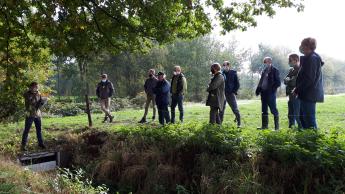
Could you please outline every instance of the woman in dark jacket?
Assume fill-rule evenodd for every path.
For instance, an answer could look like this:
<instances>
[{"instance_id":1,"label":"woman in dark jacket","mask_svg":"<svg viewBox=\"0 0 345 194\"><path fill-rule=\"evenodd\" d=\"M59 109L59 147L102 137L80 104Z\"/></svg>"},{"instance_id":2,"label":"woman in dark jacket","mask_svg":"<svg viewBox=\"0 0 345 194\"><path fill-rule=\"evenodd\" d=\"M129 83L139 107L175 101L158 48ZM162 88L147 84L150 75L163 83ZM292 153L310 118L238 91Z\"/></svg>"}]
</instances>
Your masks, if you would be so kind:
<instances>
[{"instance_id":1,"label":"woman in dark jacket","mask_svg":"<svg viewBox=\"0 0 345 194\"><path fill-rule=\"evenodd\" d=\"M158 82L156 86L153 90L156 96L156 103L158 111L159 120L160 124L164 125L166 123L164 122L169 123L170 121L170 117L168 108L169 102L170 87L170 83L165 79L165 74L161 72L160 72L156 75L158 75Z\"/></svg>"},{"instance_id":2,"label":"woman in dark jacket","mask_svg":"<svg viewBox=\"0 0 345 194\"><path fill-rule=\"evenodd\" d=\"M324 102L324 96L323 85L322 70L323 62L320 56L315 52L316 46L316 40L313 38L306 38L301 42L300 51L305 55L301 59L301 68L298 74L296 82L296 87L293 92L297 95L301 102L300 105L301 124L304 129L312 128L315 129L317 128L316 115L315 117L316 109L316 102Z\"/></svg>"},{"instance_id":3,"label":"woman in dark jacket","mask_svg":"<svg viewBox=\"0 0 345 194\"><path fill-rule=\"evenodd\" d=\"M220 64L216 63L211 66L211 71L213 75L213 77L210 82L207 89L207 92L209 92L206 104L206 106L210 106L210 123L215 124L213 123L221 124L220 113L223 109L225 98L225 94L224 90L225 84L224 78L220 71L221 69Z\"/></svg>"}]
</instances>

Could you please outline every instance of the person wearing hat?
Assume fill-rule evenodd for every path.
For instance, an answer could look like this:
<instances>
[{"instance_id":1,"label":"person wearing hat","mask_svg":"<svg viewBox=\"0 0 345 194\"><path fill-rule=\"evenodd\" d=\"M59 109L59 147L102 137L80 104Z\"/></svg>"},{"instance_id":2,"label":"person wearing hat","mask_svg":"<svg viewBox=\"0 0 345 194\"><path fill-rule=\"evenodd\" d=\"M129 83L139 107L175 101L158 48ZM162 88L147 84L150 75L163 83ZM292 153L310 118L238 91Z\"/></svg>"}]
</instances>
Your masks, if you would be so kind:
<instances>
[{"instance_id":1,"label":"person wearing hat","mask_svg":"<svg viewBox=\"0 0 345 194\"><path fill-rule=\"evenodd\" d=\"M47 98L41 96L40 92L39 91L39 86L37 82L32 82L29 87L28 91L24 93L25 107L26 114L24 131L22 137L21 151L26 151L25 147L27 143L28 135L31 127L34 122L35 125L37 138L38 142L38 146L44 150L45 146L43 142L43 139L41 129L41 107L46 103L47 99Z\"/></svg>"},{"instance_id":2,"label":"person wearing hat","mask_svg":"<svg viewBox=\"0 0 345 194\"><path fill-rule=\"evenodd\" d=\"M221 73L221 67L219 63L213 63L211 67L211 72L213 76L207 88L208 96L206 103L206 106L210 106L210 123L213 124L218 123L216 124L221 124L221 120L220 116L221 112L223 109L225 98L225 83L223 75Z\"/></svg>"},{"instance_id":3,"label":"person wearing hat","mask_svg":"<svg viewBox=\"0 0 345 194\"><path fill-rule=\"evenodd\" d=\"M155 119L156 112L155 101L155 94L153 93L153 89L156 87L158 80L155 75L155 71L154 69L150 69L148 72L148 77L145 82L144 87L146 95L146 99L144 116L142 118L139 122L140 123L145 123L147 122L146 119L148 112L149 107L151 102L152 102L153 110L153 114L152 121L156 120Z\"/></svg>"},{"instance_id":4,"label":"person wearing hat","mask_svg":"<svg viewBox=\"0 0 345 194\"><path fill-rule=\"evenodd\" d=\"M163 125L170 122L170 117L168 108L169 104L169 103L170 83L165 79L165 74L162 72L160 72L156 75L158 75L158 82L156 86L153 90L153 91L156 96L156 103L158 111L159 123Z\"/></svg>"},{"instance_id":5,"label":"person wearing hat","mask_svg":"<svg viewBox=\"0 0 345 194\"><path fill-rule=\"evenodd\" d=\"M112 82L109 81L108 78L107 74L102 74L101 76L101 80L98 84L97 86L96 93L97 97L100 99L100 103L102 111L106 114L105 115L103 122L105 122L109 119L112 123L114 116L112 116L110 112L110 108L111 98L114 92L114 88Z\"/></svg>"}]
</instances>

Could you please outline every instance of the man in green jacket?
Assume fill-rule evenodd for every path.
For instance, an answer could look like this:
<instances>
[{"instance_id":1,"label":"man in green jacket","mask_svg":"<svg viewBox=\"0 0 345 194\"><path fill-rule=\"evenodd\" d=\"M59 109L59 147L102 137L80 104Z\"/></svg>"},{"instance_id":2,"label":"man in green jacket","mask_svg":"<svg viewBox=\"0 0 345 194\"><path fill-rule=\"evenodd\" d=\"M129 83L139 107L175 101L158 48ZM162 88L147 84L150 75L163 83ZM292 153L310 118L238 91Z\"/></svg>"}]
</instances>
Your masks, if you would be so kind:
<instances>
[{"instance_id":1,"label":"man in green jacket","mask_svg":"<svg viewBox=\"0 0 345 194\"><path fill-rule=\"evenodd\" d=\"M183 102L184 96L187 90L187 82L185 77L184 74L183 74L180 66L175 66L174 69L173 76L171 82L171 99L172 97L171 106L171 123L175 123L175 109L178 104L178 107L180 114L179 116L180 122L183 122L184 116Z\"/></svg>"}]
</instances>

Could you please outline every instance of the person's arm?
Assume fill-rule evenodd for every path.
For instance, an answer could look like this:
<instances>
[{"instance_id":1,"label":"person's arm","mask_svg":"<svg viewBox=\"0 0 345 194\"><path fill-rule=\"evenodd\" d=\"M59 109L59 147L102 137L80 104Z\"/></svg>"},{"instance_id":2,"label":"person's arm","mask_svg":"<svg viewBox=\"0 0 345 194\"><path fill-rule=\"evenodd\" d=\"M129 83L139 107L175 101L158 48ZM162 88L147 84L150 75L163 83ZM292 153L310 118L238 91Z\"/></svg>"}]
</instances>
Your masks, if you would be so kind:
<instances>
[{"instance_id":1,"label":"person's arm","mask_svg":"<svg viewBox=\"0 0 345 194\"><path fill-rule=\"evenodd\" d=\"M221 85L224 80L223 76L221 75L219 76L218 74L217 77L214 78L209 85L207 89L207 92L209 92L216 89Z\"/></svg>"},{"instance_id":2,"label":"person's arm","mask_svg":"<svg viewBox=\"0 0 345 194\"><path fill-rule=\"evenodd\" d=\"M273 85L274 88L273 89L275 90L281 86L280 75L279 71L277 68L274 73L275 73L274 76L274 87Z\"/></svg>"},{"instance_id":3,"label":"person's arm","mask_svg":"<svg viewBox=\"0 0 345 194\"><path fill-rule=\"evenodd\" d=\"M182 80L183 82L183 94L186 94L187 92L187 81L185 77L184 76Z\"/></svg>"},{"instance_id":4,"label":"person's arm","mask_svg":"<svg viewBox=\"0 0 345 194\"><path fill-rule=\"evenodd\" d=\"M261 75L260 79L255 92L256 96L258 96L261 92L261 85L263 80L264 72L264 70Z\"/></svg>"},{"instance_id":5,"label":"person's arm","mask_svg":"<svg viewBox=\"0 0 345 194\"><path fill-rule=\"evenodd\" d=\"M148 83L148 79L147 78L144 84L144 89L146 94L147 93L147 89L148 85L147 87Z\"/></svg>"},{"instance_id":6,"label":"person's arm","mask_svg":"<svg viewBox=\"0 0 345 194\"><path fill-rule=\"evenodd\" d=\"M108 84L109 90L109 97L112 97L114 93L114 87L112 83L113 82L109 82L109 86Z\"/></svg>"},{"instance_id":7,"label":"person's arm","mask_svg":"<svg viewBox=\"0 0 345 194\"><path fill-rule=\"evenodd\" d=\"M236 95L240 86L239 80L237 74L236 70L234 73L234 92Z\"/></svg>"},{"instance_id":8,"label":"person's arm","mask_svg":"<svg viewBox=\"0 0 345 194\"><path fill-rule=\"evenodd\" d=\"M166 82L162 88L161 91L163 93L169 93L171 87L170 86L169 82L167 80Z\"/></svg>"},{"instance_id":9,"label":"person's arm","mask_svg":"<svg viewBox=\"0 0 345 194\"><path fill-rule=\"evenodd\" d=\"M311 63L309 64L305 64L303 65L299 75L298 76L299 78L297 84L296 82L296 86L295 93L299 94L298 93L299 91L306 90L313 85L316 77L317 63L320 63L318 59L316 57L312 57L311 59Z\"/></svg>"}]
</instances>

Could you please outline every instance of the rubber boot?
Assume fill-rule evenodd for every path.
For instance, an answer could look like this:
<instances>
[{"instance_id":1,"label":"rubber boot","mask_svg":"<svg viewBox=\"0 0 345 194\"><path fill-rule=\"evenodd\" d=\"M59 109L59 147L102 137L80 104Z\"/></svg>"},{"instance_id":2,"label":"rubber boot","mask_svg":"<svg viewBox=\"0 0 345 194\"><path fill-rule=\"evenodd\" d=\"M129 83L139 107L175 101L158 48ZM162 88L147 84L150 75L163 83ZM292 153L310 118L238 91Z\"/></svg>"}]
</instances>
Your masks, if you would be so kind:
<instances>
[{"instance_id":1,"label":"rubber boot","mask_svg":"<svg viewBox=\"0 0 345 194\"><path fill-rule=\"evenodd\" d=\"M267 129L268 129L268 115L262 115L262 125L263 126L256 128L260 130Z\"/></svg>"},{"instance_id":2,"label":"rubber boot","mask_svg":"<svg viewBox=\"0 0 345 194\"><path fill-rule=\"evenodd\" d=\"M279 130L279 116L274 116L274 120L275 130Z\"/></svg>"}]
</instances>

